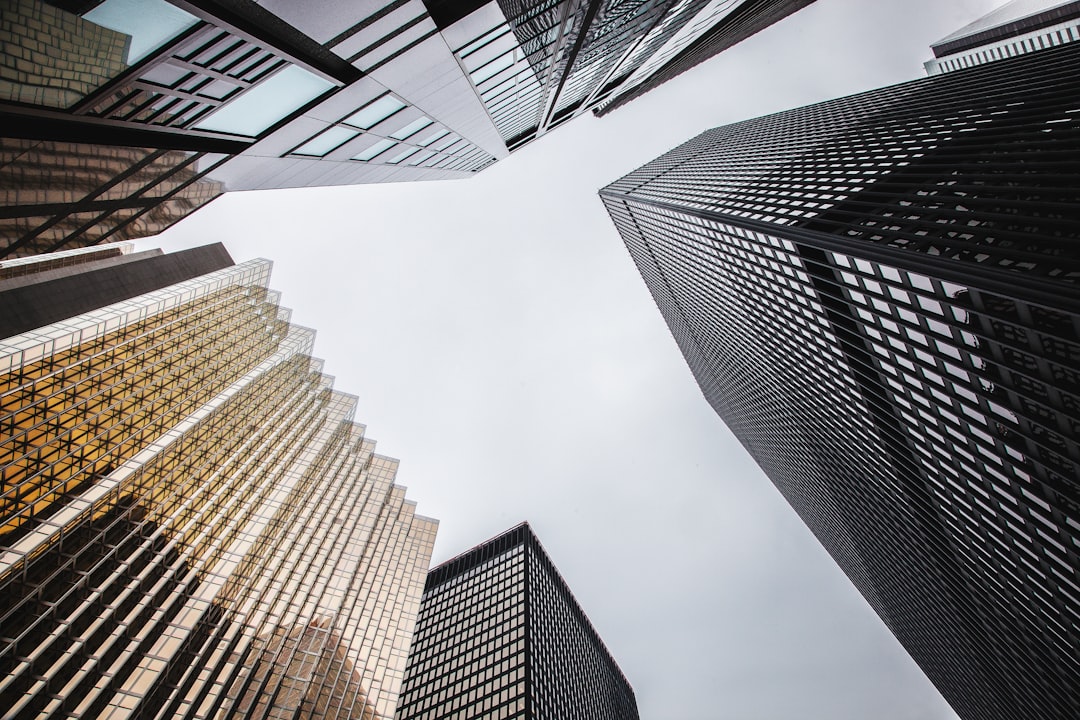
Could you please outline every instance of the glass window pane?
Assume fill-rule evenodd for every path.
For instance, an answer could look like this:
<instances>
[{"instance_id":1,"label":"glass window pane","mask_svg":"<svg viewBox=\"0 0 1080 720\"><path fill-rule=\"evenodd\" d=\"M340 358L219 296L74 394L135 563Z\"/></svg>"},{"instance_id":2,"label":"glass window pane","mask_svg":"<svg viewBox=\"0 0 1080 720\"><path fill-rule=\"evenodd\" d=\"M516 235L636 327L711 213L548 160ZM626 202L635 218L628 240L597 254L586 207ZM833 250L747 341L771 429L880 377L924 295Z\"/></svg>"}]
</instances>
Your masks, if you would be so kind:
<instances>
[{"instance_id":1,"label":"glass window pane","mask_svg":"<svg viewBox=\"0 0 1080 720\"><path fill-rule=\"evenodd\" d=\"M426 153L421 153L416 156L409 161L408 165L418 165L424 162L436 154L433 152L424 152Z\"/></svg>"},{"instance_id":2,"label":"glass window pane","mask_svg":"<svg viewBox=\"0 0 1080 720\"><path fill-rule=\"evenodd\" d=\"M291 152L294 154L307 155L321 157L325 155L357 135L356 131L339 126L335 126L315 137Z\"/></svg>"},{"instance_id":3,"label":"glass window pane","mask_svg":"<svg viewBox=\"0 0 1080 720\"><path fill-rule=\"evenodd\" d=\"M353 157L353 159L366 161L371 159L398 144L391 140L384 139Z\"/></svg>"},{"instance_id":4,"label":"glass window pane","mask_svg":"<svg viewBox=\"0 0 1080 720\"><path fill-rule=\"evenodd\" d=\"M391 164L395 164L400 162L415 153L419 152L419 148L409 146L403 151L386 162Z\"/></svg>"},{"instance_id":5,"label":"glass window pane","mask_svg":"<svg viewBox=\"0 0 1080 720\"><path fill-rule=\"evenodd\" d=\"M240 95L195 124L195 128L255 137L264 130L323 93L333 87L332 83L297 66L290 66Z\"/></svg>"},{"instance_id":6,"label":"glass window pane","mask_svg":"<svg viewBox=\"0 0 1080 720\"><path fill-rule=\"evenodd\" d=\"M415 134L421 130L433 124L429 118L425 117L421 117L395 132L390 136L396 139L403 140Z\"/></svg>"},{"instance_id":7,"label":"glass window pane","mask_svg":"<svg viewBox=\"0 0 1080 720\"><path fill-rule=\"evenodd\" d=\"M366 130L376 125L397 112L405 108L405 104L392 95L386 95L363 108L343 121L348 124Z\"/></svg>"},{"instance_id":8,"label":"glass window pane","mask_svg":"<svg viewBox=\"0 0 1080 720\"><path fill-rule=\"evenodd\" d=\"M86 13L84 17L39 0L22 0L18 2L3 2L0 11L4 28L3 53L8 61L17 60L18 72L5 73L5 82L0 83L0 99L53 108L67 108L73 106L102 85L126 72L131 65L199 22L196 17L161 0L108 0Z\"/></svg>"},{"instance_id":9,"label":"glass window pane","mask_svg":"<svg viewBox=\"0 0 1080 720\"><path fill-rule=\"evenodd\" d=\"M458 139L456 135L450 135L436 144L432 149L439 151L446 151L447 148L456 143Z\"/></svg>"},{"instance_id":10,"label":"glass window pane","mask_svg":"<svg viewBox=\"0 0 1080 720\"><path fill-rule=\"evenodd\" d=\"M449 134L449 131L444 129L440 129L417 143L421 146L426 146L444 137Z\"/></svg>"},{"instance_id":11,"label":"glass window pane","mask_svg":"<svg viewBox=\"0 0 1080 720\"><path fill-rule=\"evenodd\" d=\"M513 65L513 60L512 53L507 53L484 66L471 73L474 84L478 85Z\"/></svg>"},{"instance_id":12,"label":"glass window pane","mask_svg":"<svg viewBox=\"0 0 1080 720\"><path fill-rule=\"evenodd\" d=\"M162 0L107 0L82 17L103 27L131 36L128 49L126 63L133 64L199 21L196 17Z\"/></svg>"}]
</instances>

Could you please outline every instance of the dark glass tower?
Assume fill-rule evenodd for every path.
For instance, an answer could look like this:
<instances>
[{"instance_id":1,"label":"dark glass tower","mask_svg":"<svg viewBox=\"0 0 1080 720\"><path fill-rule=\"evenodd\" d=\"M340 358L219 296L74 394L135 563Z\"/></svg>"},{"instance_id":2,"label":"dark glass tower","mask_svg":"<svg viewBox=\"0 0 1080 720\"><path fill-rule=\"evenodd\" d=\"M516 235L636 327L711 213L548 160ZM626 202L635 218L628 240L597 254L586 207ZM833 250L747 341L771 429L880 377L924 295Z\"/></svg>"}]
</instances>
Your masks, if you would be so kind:
<instances>
[{"instance_id":1,"label":"dark glass tower","mask_svg":"<svg viewBox=\"0 0 1080 720\"><path fill-rule=\"evenodd\" d=\"M1080 44L1074 43L710 130L601 190L603 200L705 396L964 720L1067 719L1080 716L1080 218L1080 117L1075 79L1080 71Z\"/></svg>"},{"instance_id":2,"label":"dark glass tower","mask_svg":"<svg viewBox=\"0 0 1080 720\"><path fill-rule=\"evenodd\" d=\"M0 259L155 234L226 191L466 178L557 126L650 79L660 62L707 31L721 40L709 46L710 55L747 36L743 7L769 6L774 12L754 15L753 29L760 29L809 0L749 0L739 3L692 0L488 1L398 0L393 2L182 0L100 0L81 2L2 0L0 27Z\"/></svg>"},{"instance_id":3,"label":"dark glass tower","mask_svg":"<svg viewBox=\"0 0 1080 720\"><path fill-rule=\"evenodd\" d=\"M637 720L638 713L633 691L528 525L524 523L432 569L428 575L396 719L415 720L453 717L540 720Z\"/></svg>"}]
</instances>

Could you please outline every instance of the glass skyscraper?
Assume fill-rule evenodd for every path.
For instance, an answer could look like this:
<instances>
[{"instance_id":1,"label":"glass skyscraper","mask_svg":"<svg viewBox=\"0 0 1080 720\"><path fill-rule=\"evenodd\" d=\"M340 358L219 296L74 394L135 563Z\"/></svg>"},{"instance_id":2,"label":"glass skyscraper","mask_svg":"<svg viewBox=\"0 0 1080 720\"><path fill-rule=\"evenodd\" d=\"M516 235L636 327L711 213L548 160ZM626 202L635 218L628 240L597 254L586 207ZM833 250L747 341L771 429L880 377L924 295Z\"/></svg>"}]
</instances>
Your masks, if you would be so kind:
<instances>
[{"instance_id":1,"label":"glass skyscraper","mask_svg":"<svg viewBox=\"0 0 1080 720\"><path fill-rule=\"evenodd\" d=\"M397 0L393 2L271 1L257 3L148 0L87 1L0 0L0 259L155 234L226 191L459 178L468 177L566 121L654 80L654 70L668 72L666 59L708 34L710 55L806 4L808 0L592 0L585 2Z\"/></svg>"},{"instance_id":2,"label":"glass skyscraper","mask_svg":"<svg viewBox=\"0 0 1080 720\"><path fill-rule=\"evenodd\" d=\"M605 115L729 48L812 3L814 0L790 0L786 2L771 0L745 0L739 3L728 0L711 0L706 8L693 20L681 28L675 38L633 73L631 77L603 100L593 111L598 116Z\"/></svg>"},{"instance_id":3,"label":"glass skyscraper","mask_svg":"<svg viewBox=\"0 0 1080 720\"><path fill-rule=\"evenodd\" d=\"M1080 213L1080 115L1077 111L1080 44L1068 42L878 90L712 129L604 188L600 195L707 399L963 720L1069 719L1080 714Z\"/></svg>"},{"instance_id":4,"label":"glass skyscraper","mask_svg":"<svg viewBox=\"0 0 1080 720\"><path fill-rule=\"evenodd\" d=\"M587 718L594 720L638 720L634 692L528 525L523 523L429 571L399 707L395 717L399 720L430 720L453 718L556 720Z\"/></svg>"},{"instance_id":5,"label":"glass skyscraper","mask_svg":"<svg viewBox=\"0 0 1080 720\"><path fill-rule=\"evenodd\" d=\"M394 713L436 529L393 484L397 461L381 456L353 418L356 399L336 391L310 354L314 333L294 326L268 285L271 263L261 260L235 264L220 245L167 255L111 245L0 263L0 303L5 309L0 347L0 465L3 475L0 532L0 704L12 717L191 718L212 716L390 718Z\"/></svg>"}]
</instances>

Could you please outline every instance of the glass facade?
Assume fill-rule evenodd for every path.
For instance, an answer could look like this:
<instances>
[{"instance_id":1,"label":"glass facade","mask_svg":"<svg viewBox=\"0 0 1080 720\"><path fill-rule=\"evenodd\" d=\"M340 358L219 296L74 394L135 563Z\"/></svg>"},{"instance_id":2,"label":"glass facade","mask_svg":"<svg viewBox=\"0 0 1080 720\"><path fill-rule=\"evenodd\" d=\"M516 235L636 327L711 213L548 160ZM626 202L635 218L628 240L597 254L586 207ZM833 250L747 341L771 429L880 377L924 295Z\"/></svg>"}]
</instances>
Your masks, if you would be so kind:
<instances>
[{"instance_id":1,"label":"glass facade","mask_svg":"<svg viewBox=\"0 0 1080 720\"><path fill-rule=\"evenodd\" d=\"M603 189L600 194L705 396L961 717L968 720L1075 717L1080 705L1080 341L1078 174L1071 159L1080 149L1073 78L1080 69L1080 46L1076 43L710 130Z\"/></svg>"},{"instance_id":2,"label":"glass facade","mask_svg":"<svg viewBox=\"0 0 1080 720\"><path fill-rule=\"evenodd\" d=\"M480 96L508 149L516 149L580 114L606 107L668 67L667 59L696 43L703 32L714 40L699 59L704 60L809 3L813 0L719 1L698 0L621 2L606 0L537 3L526 0L500 0L473 10L467 2L454 10L432 1L432 13ZM742 28L740 17L752 14L753 31ZM667 73L655 86L677 73ZM769 12L762 12L757 5L766 5Z\"/></svg>"},{"instance_id":3,"label":"glass facade","mask_svg":"<svg viewBox=\"0 0 1080 720\"><path fill-rule=\"evenodd\" d=\"M155 234L222 194L223 185L205 177L199 170L199 153L145 148L101 146L89 143L0 138L0 199L0 257L25 257L65 248L77 237L77 245L91 246L101 242L116 242Z\"/></svg>"},{"instance_id":4,"label":"glass facade","mask_svg":"<svg viewBox=\"0 0 1080 720\"><path fill-rule=\"evenodd\" d=\"M592 718L599 720L637 720L638 714L633 691L527 524L523 524L431 570L427 579L401 697L395 717L399 720L434 720L442 718L482 718L486 720Z\"/></svg>"},{"instance_id":5,"label":"glass facade","mask_svg":"<svg viewBox=\"0 0 1080 720\"><path fill-rule=\"evenodd\" d=\"M604 93L594 111L596 115L603 116L742 41L810 4L814 0L711 0L692 21L684 26L621 84L609 92Z\"/></svg>"},{"instance_id":6,"label":"glass facade","mask_svg":"<svg viewBox=\"0 0 1080 720\"><path fill-rule=\"evenodd\" d=\"M663 0L568 2L503 1L450 3L438 0L340 4L337 0L312 0L302 6L281 0L223 5L143 0L108 0L102 3L0 0L0 259L141 237L158 232L226 191L462 178L472 176L523 144L604 101L662 47L671 52L671 39L706 7L706 0ZM699 28L719 24L730 4L695 20Z\"/></svg>"},{"instance_id":7,"label":"glass facade","mask_svg":"<svg viewBox=\"0 0 1080 720\"><path fill-rule=\"evenodd\" d=\"M380 456L353 417L356 399L337 392L310 354L313 333L293 326L268 285L270 263L260 260L222 268L117 300L0 341L0 462L3 468L0 541L0 695L14 717L207 717L260 709L268 718L318 713L323 717L390 718L396 705L437 523L422 517L393 482L397 461ZM41 263L0 263L0 284L33 283L36 271L91 297L108 291L90 281L91 270L135 269L138 259L124 259L124 247L44 256Z\"/></svg>"}]
</instances>

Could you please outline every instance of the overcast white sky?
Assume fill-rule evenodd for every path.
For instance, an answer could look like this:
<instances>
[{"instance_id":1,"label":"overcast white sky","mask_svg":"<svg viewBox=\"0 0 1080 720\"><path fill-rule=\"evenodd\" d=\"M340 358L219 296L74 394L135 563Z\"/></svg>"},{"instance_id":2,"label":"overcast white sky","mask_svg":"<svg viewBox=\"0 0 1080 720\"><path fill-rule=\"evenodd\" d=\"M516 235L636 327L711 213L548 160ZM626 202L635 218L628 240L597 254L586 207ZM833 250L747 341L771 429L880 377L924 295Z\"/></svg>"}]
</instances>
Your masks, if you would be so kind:
<instances>
[{"instance_id":1,"label":"overcast white sky","mask_svg":"<svg viewBox=\"0 0 1080 720\"><path fill-rule=\"evenodd\" d=\"M230 194L142 246L175 249L222 240L238 261L260 256L275 260L273 287L281 290L296 322L319 329L316 348L340 389L360 396L359 416L382 453L402 458L399 479L424 514L441 519L435 564L527 518L636 690L642 719L657 720L951 720L956 717L703 399L596 194L599 188L709 127L921 76L929 44L1000 4L997 0L821 0L794 16L605 118L582 117L469 180Z\"/></svg>"}]
</instances>

